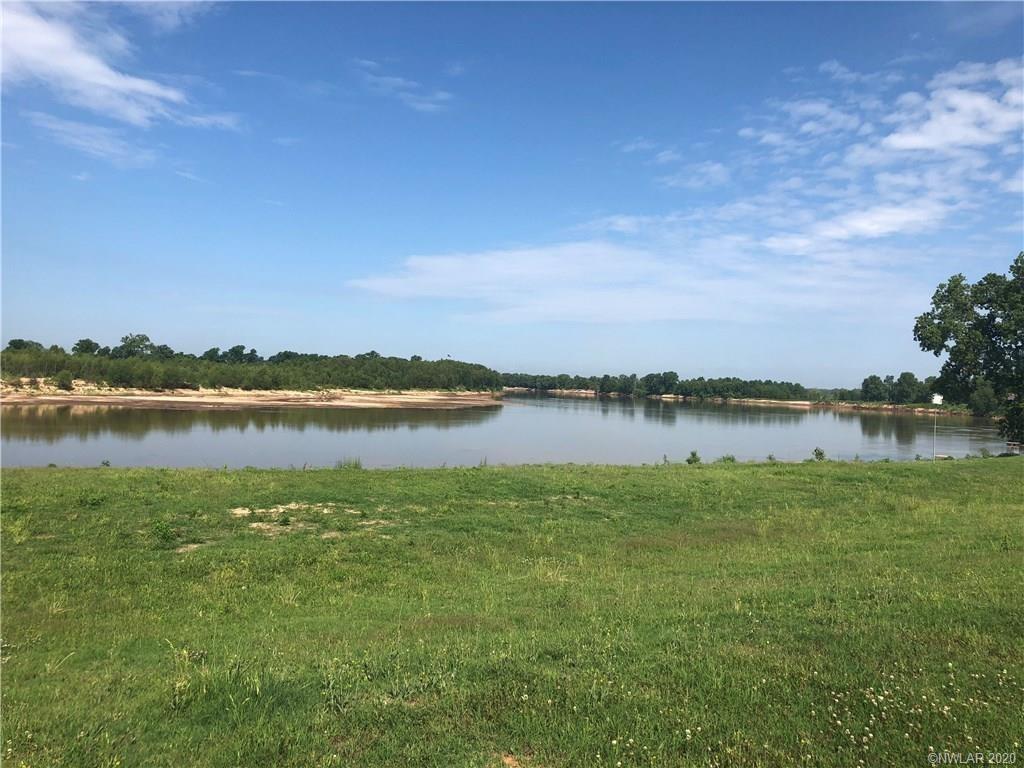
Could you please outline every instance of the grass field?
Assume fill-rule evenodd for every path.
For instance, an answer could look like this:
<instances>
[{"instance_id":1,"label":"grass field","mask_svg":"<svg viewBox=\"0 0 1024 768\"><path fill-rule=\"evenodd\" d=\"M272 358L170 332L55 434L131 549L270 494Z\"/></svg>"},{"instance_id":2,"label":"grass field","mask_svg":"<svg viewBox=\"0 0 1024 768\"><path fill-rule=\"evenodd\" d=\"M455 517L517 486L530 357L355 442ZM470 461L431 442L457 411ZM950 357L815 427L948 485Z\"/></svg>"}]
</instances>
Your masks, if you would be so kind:
<instances>
[{"instance_id":1,"label":"grass field","mask_svg":"<svg viewBox=\"0 0 1024 768\"><path fill-rule=\"evenodd\" d=\"M93 469L4 470L2 474L3 758L9 766L788 766L925 766L928 750L1024 752L1024 460L1010 458L937 463L801 464L628 467L555 466L432 470L204 471Z\"/></svg>"}]
</instances>

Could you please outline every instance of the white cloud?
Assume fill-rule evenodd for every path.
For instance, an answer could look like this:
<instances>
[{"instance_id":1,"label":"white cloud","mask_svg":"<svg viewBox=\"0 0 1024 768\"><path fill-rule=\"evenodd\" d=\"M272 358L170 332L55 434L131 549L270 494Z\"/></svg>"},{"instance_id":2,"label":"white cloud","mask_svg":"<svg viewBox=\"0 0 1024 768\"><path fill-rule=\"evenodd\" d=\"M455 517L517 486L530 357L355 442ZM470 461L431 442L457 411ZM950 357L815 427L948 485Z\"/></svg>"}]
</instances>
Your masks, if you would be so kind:
<instances>
[{"instance_id":1,"label":"white cloud","mask_svg":"<svg viewBox=\"0 0 1024 768\"><path fill-rule=\"evenodd\" d=\"M855 116L835 107L830 101L823 99L803 99L783 103L780 108L799 124L799 133L817 135L826 133L856 130L860 125L860 119Z\"/></svg>"},{"instance_id":2,"label":"white cloud","mask_svg":"<svg viewBox=\"0 0 1024 768\"><path fill-rule=\"evenodd\" d=\"M750 240L739 235L693 240L685 251L673 245L670 239L644 239L643 245L623 246L600 239L472 253L411 257L392 273L349 281L349 286L396 299L454 299L466 305L465 314L485 320L516 323L551 322L615 323L707 319L753 322L783 312L817 310L861 312L872 306L900 304L903 280L881 282L876 269L845 264L840 260L784 264L749 258Z\"/></svg>"},{"instance_id":3,"label":"white cloud","mask_svg":"<svg viewBox=\"0 0 1024 768\"><path fill-rule=\"evenodd\" d=\"M721 163L713 161L706 161L694 164L675 174L659 178L662 184L671 187L696 189L722 185L728 183L731 177L729 169Z\"/></svg>"},{"instance_id":4,"label":"white cloud","mask_svg":"<svg viewBox=\"0 0 1024 768\"><path fill-rule=\"evenodd\" d=\"M206 2L191 2L187 0L175 0L171 1L155 0L145 0L125 3L125 8L147 19L156 30L164 33L171 32L191 22L212 9L214 3Z\"/></svg>"},{"instance_id":5,"label":"white cloud","mask_svg":"<svg viewBox=\"0 0 1024 768\"><path fill-rule=\"evenodd\" d=\"M26 112L25 116L38 128L46 132L51 138L59 143L93 157L109 161L118 167L135 168L150 166L155 162L157 155L153 150L138 145L126 140L120 132L109 128L73 121L61 119L45 113L37 112Z\"/></svg>"},{"instance_id":6,"label":"white cloud","mask_svg":"<svg viewBox=\"0 0 1024 768\"><path fill-rule=\"evenodd\" d=\"M643 137L639 137L621 144L621 151L628 153L653 151L658 145L654 142Z\"/></svg>"},{"instance_id":7,"label":"white cloud","mask_svg":"<svg viewBox=\"0 0 1024 768\"><path fill-rule=\"evenodd\" d=\"M399 76L383 74L379 63L365 59L356 59L355 64L366 87L380 94L394 98L413 110L428 113L435 113L445 110L455 98L453 94L445 90L428 88L417 81Z\"/></svg>"},{"instance_id":8,"label":"white cloud","mask_svg":"<svg viewBox=\"0 0 1024 768\"><path fill-rule=\"evenodd\" d=\"M917 93L904 94L897 102L898 109L890 118L900 126L883 140L883 147L900 150L929 150L936 151L1001 144L1010 139L1019 138L1024 121L1021 60L1007 59L990 65L962 62L953 69L936 75L929 83L930 94L927 98Z\"/></svg>"},{"instance_id":9,"label":"white cloud","mask_svg":"<svg viewBox=\"0 0 1024 768\"><path fill-rule=\"evenodd\" d=\"M178 88L147 78L129 74L113 62L131 52L131 45L121 33L90 7L59 4L34 4L11 2L4 4L3 78L6 84L39 84L45 86L62 102L105 117L140 127L147 127L159 120L170 120L186 125L228 128L237 127L237 117L225 115L205 115L192 112L185 92Z\"/></svg>"},{"instance_id":10,"label":"white cloud","mask_svg":"<svg viewBox=\"0 0 1024 768\"><path fill-rule=\"evenodd\" d=\"M1017 102L1015 68L1001 64L960 66L936 75L924 92L890 96L878 95L881 79L837 73L847 81L823 98L821 91L770 100L746 125L734 127L745 141L738 149L726 144L717 154L658 179L665 185L695 189L724 185L735 177L743 182L715 191L722 204L695 204L667 212L617 212L580 224L572 230L584 239L498 250L410 257L394 269L353 281L351 286L394 298L455 301L474 317L511 322L552 321L595 322L702 318L754 320L794 312L822 311L854 318L916 312L934 283L926 267L945 239L991 213L996 223L983 231L993 233L1011 213L1023 220L1020 123L1000 114ZM641 136L615 145L619 151L638 154L644 163L655 163L669 147ZM924 141L940 103L958 114L955 123L944 125L946 141ZM984 133L966 142L971 124ZM946 247L946 258L963 256ZM694 193L682 199L700 201Z\"/></svg>"},{"instance_id":11,"label":"white cloud","mask_svg":"<svg viewBox=\"0 0 1024 768\"><path fill-rule=\"evenodd\" d=\"M851 70L836 60L829 60L819 65L819 71L830 76L834 80L847 84L856 84L875 83L885 85L890 85L901 81L903 77L899 72L891 71L883 71L871 73L859 73Z\"/></svg>"},{"instance_id":12,"label":"white cloud","mask_svg":"<svg viewBox=\"0 0 1024 768\"><path fill-rule=\"evenodd\" d=\"M198 175L191 171L182 169L177 169L173 172L178 176L193 182L205 184L209 184L210 181Z\"/></svg>"}]
</instances>

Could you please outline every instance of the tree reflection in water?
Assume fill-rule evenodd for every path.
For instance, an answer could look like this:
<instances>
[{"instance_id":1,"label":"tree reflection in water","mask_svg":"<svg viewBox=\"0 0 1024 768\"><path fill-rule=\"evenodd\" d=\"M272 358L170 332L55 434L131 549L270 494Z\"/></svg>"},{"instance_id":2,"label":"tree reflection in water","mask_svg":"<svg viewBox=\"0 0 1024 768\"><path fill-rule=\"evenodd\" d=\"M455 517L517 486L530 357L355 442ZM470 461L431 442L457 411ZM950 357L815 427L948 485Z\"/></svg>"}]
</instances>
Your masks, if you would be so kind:
<instances>
[{"instance_id":1,"label":"tree reflection in water","mask_svg":"<svg viewBox=\"0 0 1024 768\"><path fill-rule=\"evenodd\" d=\"M429 428L442 429L480 423L496 418L501 406L452 410L295 408L219 410L156 409L85 405L12 405L3 407L3 439L52 442L71 437L84 440L106 434L140 441L153 431L169 434L182 434L203 428L215 433L225 431L245 432L284 429L301 431L311 428L335 432L396 430Z\"/></svg>"}]
</instances>

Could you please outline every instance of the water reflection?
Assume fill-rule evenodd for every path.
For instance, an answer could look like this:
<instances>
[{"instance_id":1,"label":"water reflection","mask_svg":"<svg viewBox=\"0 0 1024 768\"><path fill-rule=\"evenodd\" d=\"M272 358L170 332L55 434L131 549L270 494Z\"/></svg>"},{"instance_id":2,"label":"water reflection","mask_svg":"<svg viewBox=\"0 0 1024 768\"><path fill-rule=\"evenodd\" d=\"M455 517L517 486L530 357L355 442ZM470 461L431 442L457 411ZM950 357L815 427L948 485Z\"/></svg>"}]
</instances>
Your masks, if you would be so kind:
<instances>
[{"instance_id":1,"label":"water reflection","mask_svg":"<svg viewBox=\"0 0 1024 768\"><path fill-rule=\"evenodd\" d=\"M53 443L69 437L84 440L104 435L141 440L154 431L169 434L186 434L201 428L213 433L228 431L245 433L250 430L260 433L270 430L294 430L300 432L311 429L333 432L369 432L423 428L446 429L480 423L495 418L500 411L500 406L454 410L294 408L227 410L145 409L86 405L15 405L2 407L2 430L4 440L40 441Z\"/></svg>"},{"instance_id":2,"label":"water reflection","mask_svg":"<svg viewBox=\"0 0 1024 768\"><path fill-rule=\"evenodd\" d=\"M507 396L504 405L458 410L277 408L233 410L130 409L107 406L4 405L0 412L4 466L93 466L108 461L115 466L330 466L345 458L358 458L366 467L507 464L554 462L630 464L683 460L694 449L707 461L729 453L740 460L764 459L770 454L785 460L806 460L818 446L830 457L908 460L933 453L933 417L917 414L606 398L572 398L537 395ZM991 421L963 417L940 417L934 445L937 453L958 456L1005 449Z\"/></svg>"}]
</instances>

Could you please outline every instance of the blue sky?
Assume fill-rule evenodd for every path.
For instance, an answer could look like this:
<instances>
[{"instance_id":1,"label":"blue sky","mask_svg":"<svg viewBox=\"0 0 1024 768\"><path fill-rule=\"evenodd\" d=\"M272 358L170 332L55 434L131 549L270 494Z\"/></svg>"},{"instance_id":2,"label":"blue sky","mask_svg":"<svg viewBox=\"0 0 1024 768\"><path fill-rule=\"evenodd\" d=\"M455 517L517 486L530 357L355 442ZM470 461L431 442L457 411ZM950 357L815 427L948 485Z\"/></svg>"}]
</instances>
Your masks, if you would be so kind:
<instances>
[{"instance_id":1,"label":"blue sky","mask_svg":"<svg viewBox=\"0 0 1024 768\"><path fill-rule=\"evenodd\" d=\"M243 343L267 354L280 350L461 357L505 370L583 373L675 369L683 375L789 378L811 385L853 385L870 372L934 374L939 362L918 350L910 329L939 281L954 273L1004 272L1023 242L1021 4L331 4L3 4L3 335L68 345L86 335L108 344L130 331L191 352Z\"/></svg>"}]
</instances>

